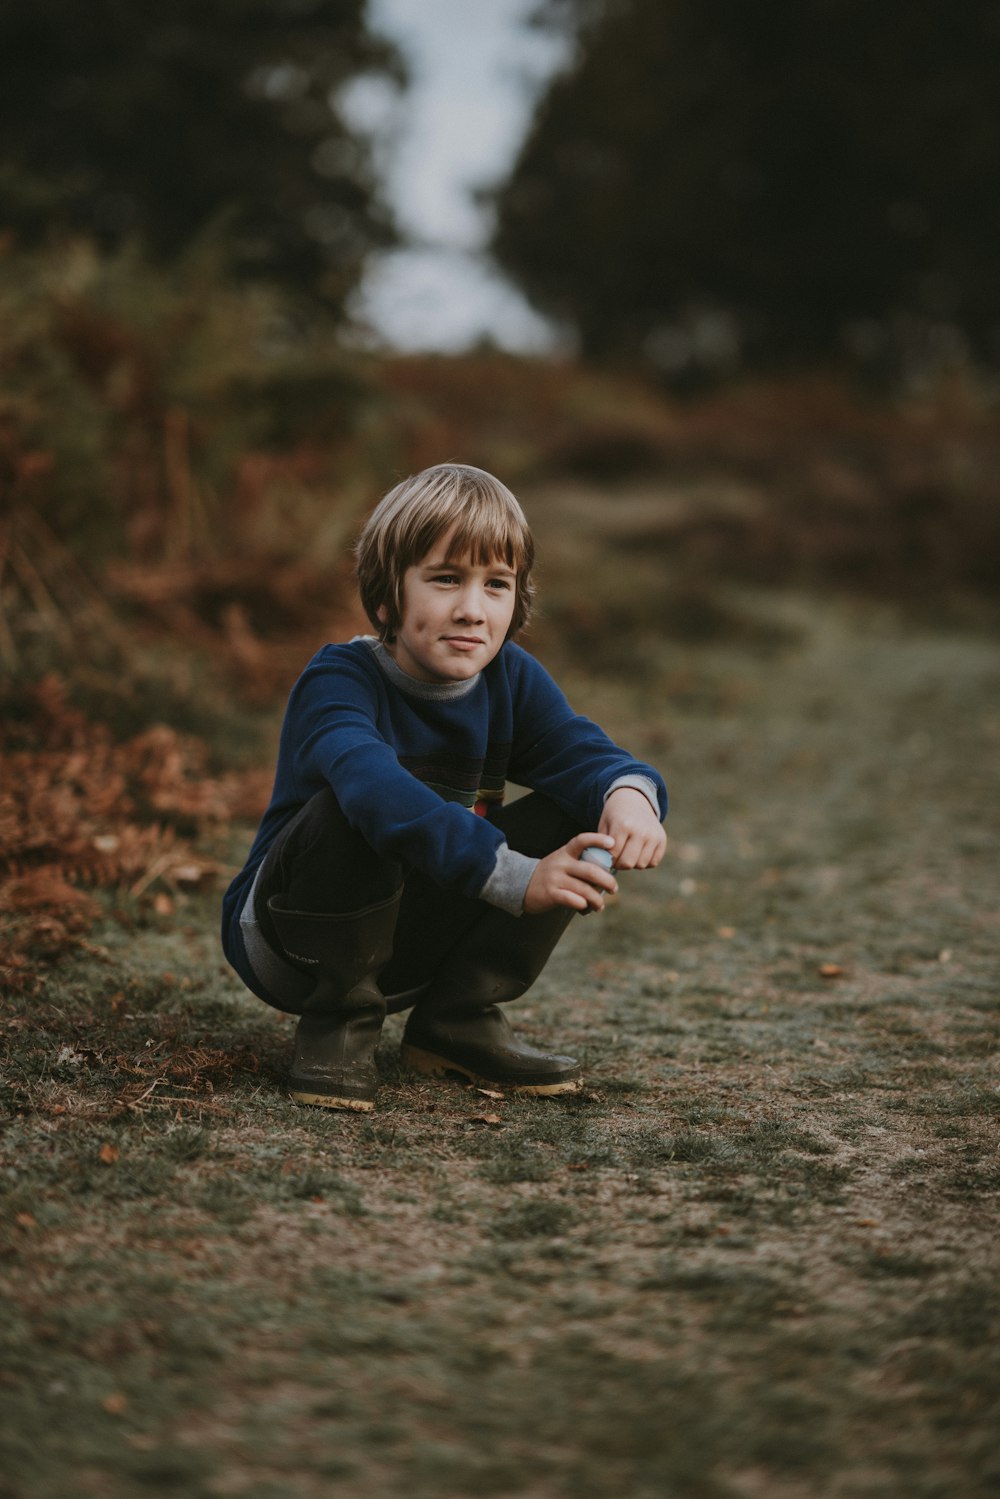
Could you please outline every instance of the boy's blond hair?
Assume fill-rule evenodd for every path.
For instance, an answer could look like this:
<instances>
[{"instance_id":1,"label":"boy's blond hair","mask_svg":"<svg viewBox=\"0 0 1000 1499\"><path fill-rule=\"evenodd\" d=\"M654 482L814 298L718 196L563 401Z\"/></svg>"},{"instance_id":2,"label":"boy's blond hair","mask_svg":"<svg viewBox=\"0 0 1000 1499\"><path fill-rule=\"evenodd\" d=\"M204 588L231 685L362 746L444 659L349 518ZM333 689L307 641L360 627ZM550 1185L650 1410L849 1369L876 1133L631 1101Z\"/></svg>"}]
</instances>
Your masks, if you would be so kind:
<instances>
[{"instance_id":1,"label":"boy's blond hair","mask_svg":"<svg viewBox=\"0 0 1000 1499\"><path fill-rule=\"evenodd\" d=\"M448 463L432 466L400 482L380 501L364 525L355 548L359 590L365 611L382 640L393 642L401 624L403 581L406 570L423 559L442 535L455 527L450 549L452 561L468 555L477 567L501 560L516 573L515 604L509 639L529 621L534 590L531 574L535 546L522 508L510 490L487 471L467 465Z\"/></svg>"}]
</instances>

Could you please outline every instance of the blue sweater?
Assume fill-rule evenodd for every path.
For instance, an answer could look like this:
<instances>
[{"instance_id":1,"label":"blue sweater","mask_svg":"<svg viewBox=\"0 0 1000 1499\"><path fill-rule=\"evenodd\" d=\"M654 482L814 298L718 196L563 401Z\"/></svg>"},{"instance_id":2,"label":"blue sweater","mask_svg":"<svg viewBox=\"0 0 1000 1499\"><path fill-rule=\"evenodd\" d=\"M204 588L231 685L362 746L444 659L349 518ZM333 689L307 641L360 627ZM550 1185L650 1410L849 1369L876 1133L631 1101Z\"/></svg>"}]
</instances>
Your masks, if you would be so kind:
<instances>
[{"instance_id":1,"label":"blue sweater","mask_svg":"<svg viewBox=\"0 0 1000 1499\"><path fill-rule=\"evenodd\" d=\"M316 792L331 786L348 821L379 854L425 872L441 884L518 914L536 861L510 849L489 813L501 804L506 780L545 793L585 829L596 829L607 794L618 784L638 786L666 816L667 792L659 773L615 745L594 722L575 714L555 682L534 658L510 641L475 678L455 683L427 684L407 676L374 638L323 646L293 687L282 728L273 793L243 869L231 884L223 900L223 943L228 959L254 989L238 921L258 869L275 837Z\"/></svg>"}]
</instances>

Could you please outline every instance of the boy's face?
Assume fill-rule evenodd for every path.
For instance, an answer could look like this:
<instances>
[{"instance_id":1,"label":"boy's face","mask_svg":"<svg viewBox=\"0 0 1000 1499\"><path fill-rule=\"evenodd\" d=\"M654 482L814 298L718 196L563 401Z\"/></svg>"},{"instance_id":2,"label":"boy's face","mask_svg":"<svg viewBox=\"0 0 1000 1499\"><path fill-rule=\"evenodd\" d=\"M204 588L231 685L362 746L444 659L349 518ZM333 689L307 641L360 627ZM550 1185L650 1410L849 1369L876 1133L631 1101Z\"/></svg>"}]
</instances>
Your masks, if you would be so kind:
<instances>
[{"instance_id":1,"label":"boy's face","mask_svg":"<svg viewBox=\"0 0 1000 1499\"><path fill-rule=\"evenodd\" d=\"M450 556L451 531L439 539L423 559L406 570L403 581L401 625L394 641L385 646L403 671L420 681L442 683L467 680L483 669L500 651L511 625L516 599L516 573L500 558L484 566L473 563L468 555L457 559Z\"/></svg>"}]
</instances>

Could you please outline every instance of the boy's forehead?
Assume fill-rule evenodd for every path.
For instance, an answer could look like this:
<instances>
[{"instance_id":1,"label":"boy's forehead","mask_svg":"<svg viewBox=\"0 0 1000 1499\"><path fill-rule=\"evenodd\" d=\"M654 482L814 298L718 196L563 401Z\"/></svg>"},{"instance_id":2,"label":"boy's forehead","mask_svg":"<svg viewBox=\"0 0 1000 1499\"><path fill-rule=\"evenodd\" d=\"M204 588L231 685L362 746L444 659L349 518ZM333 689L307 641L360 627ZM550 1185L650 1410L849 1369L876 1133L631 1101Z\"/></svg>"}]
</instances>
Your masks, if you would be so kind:
<instances>
[{"instance_id":1,"label":"boy's forehead","mask_svg":"<svg viewBox=\"0 0 1000 1499\"><path fill-rule=\"evenodd\" d=\"M439 537L423 557L419 559L415 565L421 567L446 563L465 567L484 566L492 570L504 571L516 576L516 569L512 567L505 556L499 553L484 557L470 546L456 550L451 546L455 527L446 533Z\"/></svg>"}]
</instances>

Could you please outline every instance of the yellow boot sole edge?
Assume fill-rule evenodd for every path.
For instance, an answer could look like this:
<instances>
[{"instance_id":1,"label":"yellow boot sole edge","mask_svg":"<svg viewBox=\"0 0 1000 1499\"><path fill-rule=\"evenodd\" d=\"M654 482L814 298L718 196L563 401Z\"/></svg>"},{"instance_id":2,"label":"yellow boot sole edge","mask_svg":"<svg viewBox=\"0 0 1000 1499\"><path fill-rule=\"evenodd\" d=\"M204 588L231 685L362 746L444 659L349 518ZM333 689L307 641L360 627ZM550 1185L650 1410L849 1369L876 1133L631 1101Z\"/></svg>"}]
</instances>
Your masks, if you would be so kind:
<instances>
[{"instance_id":1,"label":"yellow boot sole edge","mask_svg":"<svg viewBox=\"0 0 1000 1499\"><path fill-rule=\"evenodd\" d=\"M519 1093L540 1096L552 1096L578 1092L582 1086L579 1078L548 1084L499 1083L455 1062L410 1045L404 1045L401 1049L401 1060L404 1065L423 1075L453 1081L456 1072L475 1085L489 1089L508 1088Z\"/></svg>"},{"instance_id":2,"label":"yellow boot sole edge","mask_svg":"<svg viewBox=\"0 0 1000 1499\"><path fill-rule=\"evenodd\" d=\"M370 1100L351 1099L330 1095L290 1090L290 1097L296 1104L319 1106L328 1108L360 1112L371 1112L374 1108L374 1102Z\"/></svg>"}]
</instances>

